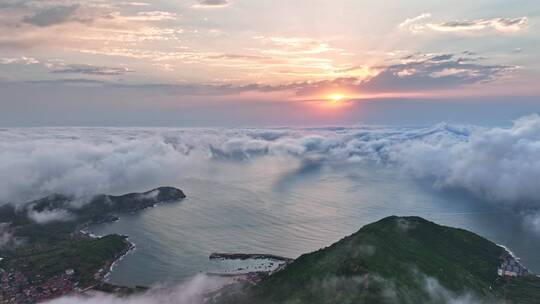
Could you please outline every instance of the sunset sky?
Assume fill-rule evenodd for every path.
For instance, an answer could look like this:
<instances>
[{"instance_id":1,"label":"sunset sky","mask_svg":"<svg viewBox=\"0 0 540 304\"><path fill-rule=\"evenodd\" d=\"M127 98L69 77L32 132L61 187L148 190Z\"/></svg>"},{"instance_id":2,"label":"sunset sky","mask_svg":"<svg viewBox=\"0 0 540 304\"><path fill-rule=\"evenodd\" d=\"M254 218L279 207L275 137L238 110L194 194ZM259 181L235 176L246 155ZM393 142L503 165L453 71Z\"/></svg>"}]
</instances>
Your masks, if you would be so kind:
<instances>
[{"instance_id":1,"label":"sunset sky","mask_svg":"<svg viewBox=\"0 0 540 304\"><path fill-rule=\"evenodd\" d=\"M475 0L443 1L421 0L395 1L328 0L169 0L138 1L0 0L0 126L235 126L381 124L427 124L443 120L455 122L489 124L540 111L540 6L535 0Z\"/></svg>"}]
</instances>

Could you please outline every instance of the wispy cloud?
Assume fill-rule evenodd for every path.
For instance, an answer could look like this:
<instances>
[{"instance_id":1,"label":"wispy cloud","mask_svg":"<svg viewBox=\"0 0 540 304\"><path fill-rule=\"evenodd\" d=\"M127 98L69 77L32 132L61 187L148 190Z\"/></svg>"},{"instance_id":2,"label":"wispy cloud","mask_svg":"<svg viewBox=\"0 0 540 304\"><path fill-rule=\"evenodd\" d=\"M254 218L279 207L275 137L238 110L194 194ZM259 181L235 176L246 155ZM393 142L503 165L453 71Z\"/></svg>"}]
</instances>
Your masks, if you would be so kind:
<instances>
[{"instance_id":1,"label":"wispy cloud","mask_svg":"<svg viewBox=\"0 0 540 304\"><path fill-rule=\"evenodd\" d=\"M282 55L317 54L338 50L331 47L327 42L317 39L302 37L293 37L273 36L269 37L261 36L255 36L254 39L262 42L266 47L271 47L261 51L264 53Z\"/></svg>"},{"instance_id":2,"label":"wispy cloud","mask_svg":"<svg viewBox=\"0 0 540 304\"><path fill-rule=\"evenodd\" d=\"M102 66L80 65L62 65L58 66L52 66L51 72L57 74L80 74L91 75L110 76L123 75L132 72L128 68L122 67L106 67Z\"/></svg>"},{"instance_id":3,"label":"wispy cloud","mask_svg":"<svg viewBox=\"0 0 540 304\"><path fill-rule=\"evenodd\" d=\"M141 83L141 78L150 83L220 83L226 86L248 86L255 83L266 89L271 86L282 88L298 83L300 87L310 87L320 83L348 84L353 87L374 91L381 87L388 91L393 87L410 90L415 89L428 90L430 85L440 88L458 87L465 84L491 81L511 70L510 64L534 64L532 60L525 63L508 58L508 50L518 47L530 49L526 42L510 46L503 51L494 49L490 65L479 61L465 62L454 56L453 63L434 58L430 62L416 63L396 63L397 54L390 55L396 46L380 42L381 50L365 50L380 44L371 37L348 26L349 31L336 31L347 18L328 25L324 31L301 30L297 23L312 19L310 10L292 21L284 17L282 25L272 18L268 27L259 21L258 4L240 5L222 10L190 10L192 6L210 8L219 8L236 4L229 0L191 0L174 8L154 2L139 1L65 0L46 1L30 0L9 0L0 2L0 64L31 64L30 60L19 59L22 53L28 58L35 58L41 62L58 59L71 63L85 63L86 67L57 67L52 73L36 65L17 70L6 66L5 71L0 71L0 78L14 80L53 80L68 74L101 75L118 75L133 71L124 78L125 83ZM407 45L408 53L418 50L425 53L434 51L417 45L417 41L436 36L412 37L404 32L440 34L448 32L485 34L489 33L518 32L526 28L529 22L526 17L459 20L438 20L427 12L405 20L398 26L403 32L395 33L392 43ZM242 18L229 22L230 13L241 14ZM287 8L286 4L268 6L269 10ZM395 20L403 20L403 16L393 17L390 26L395 26ZM120 68L107 69L112 63L119 62ZM528 51L518 55L521 59L531 56ZM401 43L402 39L408 39L406 44Z\"/></svg>"},{"instance_id":4,"label":"wispy cloud","mask_svg":"<svg viewBox=\"0 0 540 304\"><path fill-rule=\"evenodd\" d=\"M526 28L528 24L528 17L520 17L518 18L504 18L482 19L467 21L455 21L445 22L437 24L430 24L429 27L437 31L457 32L462 31L476 31L489 29L494 30L500 32L516 32L522 30Z\"/></svg>"},{"instance_id":5,"label":"wispy cloud","mask_svg":"<svg viewBox=\"0 0 540 304\"><path fill-rule=\"evenodd\" d=\"M44 224L52 222L64 221L68 221L73 219L73 215L69 211L62 209L45 210L39 211L32 209L30 209L27 214L30 219L35 222L39 224Z\"/></svg>"},{"instance_id":6,"label":"wispy cloud","mask_svg":"<svg viewBox=\"0 0 540 304\"><path fill-rule=\"evenodd\" d=\"M32 57L27 57L24 56L15 58L9 57L5 57L1 58L0 56L0 64L5 64L3 65L10 64L22 64L27 65L34 64L38 64L41 62L37 59Z\"/></svg>"},{"instance_id":7,"label":"wispy cloud","mask_svg":"<svg viewBox=\"0 0 540 304\"><path fill-rule=\"evenodd\" d=\"M1 223L0 226L0 249L4 249L6 247L15 247L21 244L22 240L16 238L13 234L13 232L8 223Z\"/></svg>"},{"instance_id":8,"label":"wispy cloud","mask_svg":"<svg viewBox=\"0 0 540 304\"><path fill-rule=\"evenodd\" d=\"M527 17L509 18L493 18L469 20L456 20L439 22L433 21L430 13L425 13L412 18L408 18L397 26L401 29L407 30L413 33L419 33L432 31L439 32L469 33L476 32L484 32L488 31L506 33L517 32L527 28L529 21Z\"/></svg>"},{"instance_id":9,"label":"wispy cloud","mask_svg":"<svg viewBox=\"0 0 540 304\"><path fill-rule=\"evenodd\" d=\"M231 1L229 0L199 0L197 4L192 7L197 8L217 8L229 6L231 3Z\"/></svg>"},{"instance_id":10,"label":"wispy cloud","mask_svg":"<svg viewBox=\"0 0 540 304\"><path fill-rule=\"evenodd\" d=\"M360 77L341 77L325 80L290 82L284 82L280 84L268 84L253 82L241 84L228 83L223 81L204 83L191 82L179 83L143 83L135 84L90 80L93 85L131 90L157 91L175 96L230 95L246 92L258 92L265 93L272 92L293 93L299 96L320 96L332 90L345 91L351 93L363 93L382 94L386 93L405 94L409 93L434 92L438 90L452 89L470 85L486 84L511 75L519 67L507 65L485 64L484 59L471 52L428 54L417 53L400 58L398 63L369 67L355 66L342 72L346 73L356 73L359 69L365 74ZM228 61L231 65L264 64L270 69L275 59L271 57L231 54L186 52L170 53L133 53L129 50L114 50L118 56L133 56L133 58L150 58L157 64L162 64L164 69L171 69L166 64L167 60L176 59L196 63L213 64L218 65ZM46 62L44 64L52 74L75 74L101 76L112 76L125 75L133 71L126 67L82 65L78 64L66 64L62 62ZM63 79L56 81L40 81L39 84L58 85L88 84L80 79L75 82L71 79ZM22 64L29 64L19 59L8 59L4 62L16 62ZM111 55L113 50L109 50L106 54ZM292 61L282 61L290 65Z\"/></svg>"},{"instance_id":11,"label":"wispy cloud","mask_svg":"<svg viewBox=\"0 0 540 304\"><path fill-rule=\"evenodd\" d=\"M38 12L30 16L24 17L22 20L23 22L37 26L43 27L50 26L63 23L69 21L81 21L81 19L77 19L73 18L76 12L80 5L73 5L71 6L59 6L48 8L44 10Z\"/></svg>"},{"instance_id":12,"label":"wispy cloud","mask_svg":"<svg viewBox=\"0 0 540 304\"><path fill-rule=\"evenodd\" d=\"M127 20L144 21L157 21L168 20L172 20L177 19L178 15L174 13L163 11L149 11L147 12L140 12L135 15L137 16L131 16L123 17Z\"/></svg>"},{"instance_id":13,"label":"wispy cloud","mask_svg":"<svg viewBox=\"0 0 540 304\"><path fill-rule=\"evenodd\" d=\"M432 55L416 54L414 55L405 57L401 63L396 64L383 67L382 71L376 76L363 83L363 88L376 91L425 90L434 90L443 88L456 87L493 81L499 76L514 68L513 66L484 64L474 57L461 56L464 54L452 54Z\"/></svg>"},{"instance_id":14,"label":"wispy cloud","mask_svg":"<svg viewBox=\"0 0 540 304\"><path fill-rule=\"evenodd\" d=\"M152 4L145 2L120 2L119 5L126 6L143 7L149 6Z\"/></svg>"},{"instance_id":15,"label":"wispy cloud","mask_svg":"<svg viewBox=\"0 0 540 304\"><path fill-rule=\"evenodd\" d=\"M488 83L506 75L518 67L506 65L495 65L482 63L481 59L467 52L455 54L415 54L403 57L395 64L370 67L372 75L366 78L350 77L342 77L329 80L293 83L285 87L295 91L300 95L319 95L330 90L342 90L350 92L422 92L461 87L461 86Z\"/></svg>"},{"instance_id":16,"label":"wispy cloud","mask_svg":"<svg viewBox=\"0 0 540 304\"><path fill-rule=\"evenodd\" d=\"M144 304L197 304L204 303L205 293L215 290L227 283L226 279L215 277L210 277L201 274L194 277L186 282L172 288L153 288L146 292L141 294L123 297L102 293L92 293L88 296L67 296L52 300L46 303L53 304Z\"/></svg>"},{"instance_id":17,"label":"wispy cloud","mask_svg":"<svg viewBox=\"0 0 540 304\"><path fill-rule=\"evenodd\" d=\"M179 15L173 12L154 10L147 10L136 12L129 10L122 10L117 6L94 1L82 2L67 5L63 2L49 2L42 4L36 4L32 1L22 2L18 5L12 5L0 11L0 49L20 50L40 47L49 49L60 48L66 51L78 51L82 49L100 49L105 46L109 47L113 45L124 46L128 43L132 43L158 40L173 42L178 41L178 35L183 31L179 26L169 27L163 23L177 19ZM136 3L133 7L144 7L144 3ZM120 7L126 5L121 3Z\"/></svg>"},{"instance_id":18,"label":"wispy cloud","mask_svg":"<svg viewBox=\"0 0 540 304\"><path fill-rule=\"evenodd\" d=\"M398 25L398 28L402 29L406 29L412 32L416 33L421 31L424 29L424 25L422 25L421 21L426 20L431 18L431 14L428 13L424 13L420 15L412 18L408 18Z\"/></svg>"}]
</instances>

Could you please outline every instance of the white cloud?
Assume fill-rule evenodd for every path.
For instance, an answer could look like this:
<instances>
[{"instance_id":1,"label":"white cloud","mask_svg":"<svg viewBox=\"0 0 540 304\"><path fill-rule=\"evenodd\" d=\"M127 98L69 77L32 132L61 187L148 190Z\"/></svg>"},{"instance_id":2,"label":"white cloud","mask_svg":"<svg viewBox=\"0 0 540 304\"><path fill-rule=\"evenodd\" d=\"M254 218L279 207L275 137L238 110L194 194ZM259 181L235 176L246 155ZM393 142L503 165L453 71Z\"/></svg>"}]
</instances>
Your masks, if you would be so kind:
<instances>
[{"instance_id":1,"label":"white cloud","mask_svg":"<svg viewBox=\"0 0 540 304\"><path fill-rule=\"evenodd\" d=\"M155 10L133 11L124 6L139 7L149 6L142 2L127 2L107 4L101 1L41 1L37 2L29 1L25 4L8 6L5 10L0 10L0 48L15 49L27 49L39 47L48 49L61 47L63 50L76 51L92 50L97 51L113 47L125 47L127 42L137 42L161 40L177 41L177 35L183 31L175 26L169 28L170 23L179 17L173 12ZM155 49L155 45L151 45L150 49Z\"/></svg>"},{"instance_id":2,"label":"white cloud","mask_svg":"<svg viewBox=\"0 0 540 304\"><path fill-rule=\"evenodd\" d=\"M61 74L83 74L88 75L109 76L113 76L124 75L133 71L125 67L114 67L100 66L96 66L81 64L75 64L67 65L61 62L62 63L47 63L46 67L50 68L52 73Z\"/></svg>"},{"instance_id":3,"label":"white cloud","mask_svg":"<svg viewBox=\"0 0 540 304\"><path fill-rule=\"evenodd\" d=\"M29 210L28 215L30 219L39 224L44 224L52 222L63 221L67 221L72 219L72 214L66 210L60 209L53 210L44 210L40 212L33 210Z\"/></svg>"},{"instance_id":4,"label":"white cloud","mask_svg":"<svg viewBox=\"0 0 540 304\"><path fill-rule=\"evenodd\" d=\"M420 32L425 29L425 26L424 26L419 22L423 20L430 19L432 14L428 13L424 13L420 15L412 18L408 18L404 21L398 25L398 28L408 30L414 33Z\"/></svg>"},{"instance_id":5,"label":"white cloud","mask_svg":"<svg viewBox=\"0 0 540 304\"><path fill-rule=\"evenodd\" d=\"M305 37L289 37L273 36L269 37L261 36L255 36L252 38L260 42L267 47L259 51L264 54L279 55L289 55L287 56L296 55L320 54L332 51L343 51L332 47L326 42L318 39L316 39Z\"/></svg>"},{"instance_id":6,"label":"white cloud","mask_svg":"<svg viewBox=\"0 0 540 304\"><path fill-rule=\"evenodd\" d=\"M527 17L507 18L493 18L469 20L458 20L439 22L429 21L432 17L430 13L425 13L416 17L408 18L397 26L398 28L409 31L413 33L419 33L431 31L441 32L467 33L493 31L491 32L505 32L503 33L517 32L527 28L529 21Z\"/></svg>"},{"instance_id":7,"label":"white cloud","mask_svg":"<svg viewBox=\"0 0 540 304\"><path fill-rule=\"evenodd\" d=\"M0 223L0 249L2 249L6 247L11 247L20 245L22 241L20 240L15 237L10 229L9 224L5 223Z\"/></svg>"},{"instance_id":8,"label":"white cloud","mask_svg":"<svg viewBox=\"0 0 540 304\"><path fill-rule=\"evenodd\" d=\"M119 5L126 6L134 6L139 7L146 6L150 6L150 3L144 2L120 2Z\"/></svg>"},{"instance_id":9,"label":"white cloud","mask_svg":"<svg viewBox=\"0 0 540 304\"><path fill-rule=\"evenodd\" d=\"M40 62L39 60L32 57L27 57L24 56L16 58L10 57L6 57L0 58L0 64L6 65L9 64L21 64L28 65L35 64L39 64Z\"/></svg>"},{"instance_id":10,"label":"white cloud","mask_svg":"<svg viewBox=\"0 0 540 304\"><path fill-rule=\"evenodd\" d=\"M144 21L153 21L172 20L177 19L178 15L174 13L162 11L148 11L146 12L140 12L135 16L128 16L124 17L125 20Z\"/></svg>"},{"instance_id":11,"label":"white cloud","mask_svg":"<svg viewBox=\"0 0 540 304\"><path fill-rule=\"evenodd\" d=\"M515 206L520 210L540 210L540 190L537 182L540 178L540 115L531 115L517 120L510 128L486 128L440 124L430 128L374 128L366 127L339 129L277 129L273 130L211 129L81 129L74 128L58 129L5 129L0 132L0 196L0 202L20 202L55 193L71 194L81 196L103 193L119 193L144 190L163 185L170 185L181 178L196 176L209 161L222 159L239 161L252 160L264 155L292 157L322 161L328 160L346 162L374 162L384 166L390 166L416 177L432 179L436 188L460 189L492 203ZM529 223L536 223L531 217Z\"/></svg>"},{"instance_id":12,"label":"white cloud","mask_svg":"<svg viewBox=\"0 0 540 304\"><path fill-rule=\"evenodd\" d=\"M153 288L144 293L126 297L119 297L114 295L101 293L90 293L78 296L67 296L46 302L48 304L202 304L209 293L217 290L221 287L231 283L229 279L221 277L211 277L201 274L188 281L172 288ZM459 304L472 304L489 303L468 292L458 294L447 289L435 278L429 277L414 270L414 283L424 290L430 303ZM326 290L330 295L338 289L354 292L366 281L366 276L341 277L331 276L319 281L315 281L310 288L317 291ZM396 301L398 294L396 284L377 275L371 275L369 278L371 282L382 285L384 289L382 296L387 300ZM373 254L374 249L370 248L369 255Z\"/></svg>"},{"instance_id":13,"label":"white cloud","mask_svg":"<svg viewBox=\"0 0 540 304\"><path fill-rule=\"evenodd\" d=\"M466 141L458 143L434 143L411 142L404 145L395 150L392 157L403 165L405 169L418 176L427 177L433 177L437 186L464 189L484 199L512 204L540 206L540 191L536 181L540 180L540 118L537 114L518 119L511 128L480 129L472 133Z\"/></svg>"},{"instance_id":14,"label":"white cloud","mask_svg":"<svg viewBox=\"0 0 540 304\"><path fill-rule=\"evenodd\" d=\"M89 195L102 192L113 193L119 191L152 187L154 183L163 184L178 175L182 163L186 158L182 152L164 142L162 138L140 138L132 141L125 139L109 143L103 142L93 144L91 140L87 141L65 141L57 138L39 140L34 143L26 142L20 143L8 151L0 152L2 159L10 159L10 161L1 165L3 178L7 178L11 174L15 175L2 186L2 199L15 200L19 201L23 198L34 198L49 193L62 193L80 195ZM16 156L18 148L21 153Z\"/></svg>"},{"instance_id":15,"label":"white cloud","mask_svg":"<svg viewBox=\"0 0 540 304\"><path fill-rule=\"evenodd\" d=\"M97 293L86 296L70 296L64 297L47 302L49 304L194 304L201 303L204 298L204 294L217 288L225 283L224 278L210 277L203 275L198 275L189 281L174 288L158 288L152 289L144 294L126 297L121 298L113 295Z\"/></svg>"},{"instance_id":16,"label":"white cloud","mask_svg":"<svg viewBox=\"0 0 540 304\"><path fill-rule=\"evenodd\" d=\"M436 31L449 32L472 31L477 31L489 29L494 30L500 32L516 32L522 30L527 27L528 23L528 17L520 17L518 18L503 18L483 19L467 21L455 21L447 22L436 24L428 24L428 27Z\"/></svg>"},{"instance_id":17,"label":"white cloud","mask_svg":"<svg viewBox=\"0 0 540 304\"><path fill-rule=\"evenodd\" d=\"M429 277L424 276L424 288L430 298L430 303L460 304L473 304L488 303L486 300L482 300L470 293L457 294L443 287L437 279ZM500 302L488 302L494 304Z\"/></svg>"}]
</instances>

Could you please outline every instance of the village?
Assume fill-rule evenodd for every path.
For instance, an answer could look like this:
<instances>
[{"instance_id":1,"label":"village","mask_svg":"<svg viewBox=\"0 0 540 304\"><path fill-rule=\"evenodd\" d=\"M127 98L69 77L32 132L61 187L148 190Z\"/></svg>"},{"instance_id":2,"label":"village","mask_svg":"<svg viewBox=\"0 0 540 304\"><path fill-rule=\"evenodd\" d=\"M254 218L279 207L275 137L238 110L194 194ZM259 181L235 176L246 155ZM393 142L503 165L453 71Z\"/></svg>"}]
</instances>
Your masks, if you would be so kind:
<instances>
[{"instance_id":1,"label":"village","mask_svg":"<svg viewBox=\"0 0 540 304\"><path fill-rule=\"evenodd\" d=\"M27 278L24 274L18 271L11 269L10 271L0 270L1 274L0 285L1 289L0 298L0 303L13 304L23 304L40 302L58 297L70 293L76 289L77 283L73 281L72 277L74 273L74 269L68 269L62 274L50 277L46 279L39 275L32 279Z\"/></svg>"}]
</instances>

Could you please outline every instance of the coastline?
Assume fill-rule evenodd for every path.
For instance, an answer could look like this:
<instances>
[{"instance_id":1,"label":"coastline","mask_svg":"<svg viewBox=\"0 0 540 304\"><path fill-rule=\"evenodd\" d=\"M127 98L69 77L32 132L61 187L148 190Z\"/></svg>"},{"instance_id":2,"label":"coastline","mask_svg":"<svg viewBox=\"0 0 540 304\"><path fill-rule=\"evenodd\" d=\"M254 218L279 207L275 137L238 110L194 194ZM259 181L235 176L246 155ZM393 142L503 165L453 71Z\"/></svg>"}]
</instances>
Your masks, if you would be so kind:
<instances>
[{"instance_id":1,"label":"coastline","mask_svg":"<svg viewBox=\"0 0 540 304\"><path fill-rule=\"evenodd\" d=\"M136 244L130 241L128 235L117 234L124 238L124 242L127 246L121 251L112 259L105 264L94 274L94 279L98 282L92 286L84 288L81 292L83 293L87 291L92 290L99 286L101 284L109 284L108 280L112 272L117 265L128 255L132 252L136 250ZM78 232L86 237L94 239L98 239L105 236L101 235L97 235L87 230L91 224L87 224L82 228ZM96 223L97 225L115 222L120 220L120 217L116 217L110 221L107 221ZM129 287L122 286L111 284L111 286L121 288L127 288Z\"/></svg>"},{"instance_id":2,"label":"coastline","mask_svg":"<svg viewBox=\"0 0 540 304\"><path fill-rule=\"evenodd\" d=\"M128 235L116 234L123 237L127 245L126 249L121 251L117 256L107 263L94 274L95 279L102 284L109 284L108 280L115 267L119 263L128 255L136 250L136 244L130 241ZM91 225L99 225L117 222L121 220L120 215L111 215L98 222L91 222L83 224L79 227L78 232L86 237L96 239L106 236L104 235L96 235L88 230ZM146 205L137 207L124 211L125 214L135 214L141 211L153 208L166 203L170 203L182 200L187 197L183 194L183 196L178 199L172 199L154 202ZM85 290L89 290L93 288L85 288ZM123 286L118 286L116 287L127 288ZM157 191L155 189L148 192Z\"/></svg>"},{"instance_id":3,"label":"coastline","mask_svg":"<svg viewBox=\"0 0 540 304\"><path fill-rule=\"evenodd\" d=\"M103 283L107 282L108 278L116 265L131 252L135 250L136 246L135 244L129 241L128 236L124 235L120 235L125 237L124 241L127 247L116 255L112 260L107 263L99 270L94 275L95 278Z\"/></svg>"}]
</instances>

